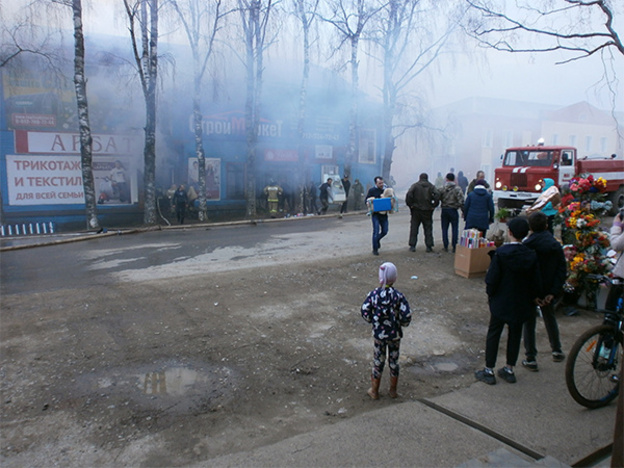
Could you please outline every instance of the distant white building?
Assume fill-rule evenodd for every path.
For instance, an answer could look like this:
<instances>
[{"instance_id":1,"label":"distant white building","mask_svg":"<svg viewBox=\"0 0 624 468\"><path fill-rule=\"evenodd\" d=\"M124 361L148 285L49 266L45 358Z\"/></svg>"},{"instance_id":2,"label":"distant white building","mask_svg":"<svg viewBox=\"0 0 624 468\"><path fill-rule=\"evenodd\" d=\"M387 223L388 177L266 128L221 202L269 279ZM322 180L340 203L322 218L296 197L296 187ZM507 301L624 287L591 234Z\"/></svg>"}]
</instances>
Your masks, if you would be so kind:
<instances>
[{"instance_id":1,"label":"distant white building","mask_svg":"<svg viewBox=\"0 0 624 468\"><path fill-rule=\"evenodd\" d=\"M447 173L452 167L457 175L460 170L471 180L478 169L484 170L488 179L492 180L494 170L500 163L500 157L508 147L535 144L541 138L549 145L568 145L576 147L581 155L593 156L621 155L624 151L624 114L613 116L610 111L601 110L584 101L563 107L535 103L488 98L472 97L435 109L435 126L442 130L428 139L419 140L418 153L428 156L430 174Z\"/></svg>"}]
</instances>

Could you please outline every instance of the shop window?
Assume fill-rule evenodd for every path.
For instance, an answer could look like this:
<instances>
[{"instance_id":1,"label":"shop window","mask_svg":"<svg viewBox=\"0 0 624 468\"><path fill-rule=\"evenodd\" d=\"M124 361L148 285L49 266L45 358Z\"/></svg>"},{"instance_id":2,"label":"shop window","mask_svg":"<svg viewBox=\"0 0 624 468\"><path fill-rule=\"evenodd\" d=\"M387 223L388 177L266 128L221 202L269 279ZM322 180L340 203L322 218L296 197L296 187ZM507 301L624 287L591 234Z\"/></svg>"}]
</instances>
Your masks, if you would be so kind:
<instances>
[{"instance_id":1,"label":"shop window","mask_svg":"<svg viewBox=\"0 0 624 468\"><path fill-rule=\"evenodd\" d=\"M376 160L375 147L376 149L376 137L374 129L360 129L359 134L359 153L358 162L362 164L375 164Z\"/></svg>"},{"instance_id":2,"label":"shop window","mask_svg":"<svg viewBox=\"0 0 624 468\"><path fill-rule=\"evenodd\" d=\"M245 199L244 180L244 164L228 163L226 166L226 199L241 200Z\"/></svg>"}]
</instances>

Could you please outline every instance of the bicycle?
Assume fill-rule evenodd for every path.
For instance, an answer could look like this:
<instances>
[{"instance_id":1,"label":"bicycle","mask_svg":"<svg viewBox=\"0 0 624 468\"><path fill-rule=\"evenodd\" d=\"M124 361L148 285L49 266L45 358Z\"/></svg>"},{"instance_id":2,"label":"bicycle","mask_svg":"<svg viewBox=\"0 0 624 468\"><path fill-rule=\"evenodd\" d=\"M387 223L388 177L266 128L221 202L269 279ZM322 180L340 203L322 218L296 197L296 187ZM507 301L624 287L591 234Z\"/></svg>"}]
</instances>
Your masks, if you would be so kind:
<instances>
[{"instance_id":1,"label":"bicycle","mask_svg":"<svg viewBox=\"0 0 624 468\"><path fill-rule=\"evenodd\" d=\"M588 330L579 337L572 347L567 360L565 370L566 385L571 396L578 403L588 408L593 409L606 406L618 396L620 385L620 375L622 363L624 359L623 336L624 319L623 306L624 300L622 296L624 289L621 281L613 280L601 275L596 275L595 281L620 288L618 300L615 310L596 310L605 314L603 323Z\"/></svg>"}]
</instances>

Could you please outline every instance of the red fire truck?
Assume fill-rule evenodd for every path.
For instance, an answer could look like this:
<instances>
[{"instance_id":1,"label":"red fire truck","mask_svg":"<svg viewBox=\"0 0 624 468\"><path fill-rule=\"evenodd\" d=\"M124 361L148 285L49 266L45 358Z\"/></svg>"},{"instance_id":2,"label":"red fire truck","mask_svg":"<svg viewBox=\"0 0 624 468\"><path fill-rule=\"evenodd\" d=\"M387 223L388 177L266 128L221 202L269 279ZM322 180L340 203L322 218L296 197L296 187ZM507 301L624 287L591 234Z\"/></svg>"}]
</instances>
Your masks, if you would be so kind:
<instances>
[{"instance_id":1,"label":"red fire truck","mask_svg":"<svg viewBox=\"0 0 624 468\"><path fill-rule=\"evenodd\" d=\"M601 158L595 157L579 157L576 148L571 147L538 145L534 146L508 148L503 156L502 167L495 169L494 196L499 208L521 208L525 205L530 205L536 200L544 185L544 178L552 178L558 187L566 185L573 177L592 174L595 178L602 177L607 181L607 188L608 196L614 205L611 214L616 214L618 210L624 207L624 159L615 155Z\"/></svg>"}]
</instances>

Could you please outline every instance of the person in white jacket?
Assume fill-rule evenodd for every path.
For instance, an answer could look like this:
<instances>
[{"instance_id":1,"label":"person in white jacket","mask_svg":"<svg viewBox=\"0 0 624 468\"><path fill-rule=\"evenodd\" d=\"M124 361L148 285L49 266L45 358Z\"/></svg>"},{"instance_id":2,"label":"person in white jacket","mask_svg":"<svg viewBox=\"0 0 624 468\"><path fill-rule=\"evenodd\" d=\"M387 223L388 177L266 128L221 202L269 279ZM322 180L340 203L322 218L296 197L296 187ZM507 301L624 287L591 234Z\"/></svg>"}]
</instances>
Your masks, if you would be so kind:
<instances>
[{"instance_id":1,"label":"person in white jacket","mask_svg":"<svg viewBox=\"0 0 624 468\"><path fill-rule=\"evenodd\" d=\"M619 253L619 257L613 271L614 275L620 278L624 278L624 258L623 254L624 250L624 234L623 236L624 219L622 219L624 215L624 208L614 219L610 232L610 240L612 249Z\"/></svg>"},{"instance_id":2,"label":"person in white jacket","mask_svg":"<svg viewBox=\"0 0 624 468\"><path fill-rule=\"evenodd\" d=\"M619 214L614 219L610 232L610 238L611 248L617 252L617 261L612 272L614 276L624 281L624 234L623 230L624 220L624 210L620 210ZM618 299L622 293L622 289L624 285L612 285L605 307L612 310L616 307Z\"/></svg>"},{"instance_id":3,"label":"person in white jacket","mask_svg":"<svg viewBox=\"0 0 624 468\"><path fill-rule=\"evenodd\" d=\"M622 209L614 219L612 227L610 231L610 240L612 249L616 251L619 255L615 266L613 270L613 275L624 280L624 235L623 231L624 217L624 209ZM614 441L612 451L612 459L611 466L622 466L624 462L624 399L621 393L618 402L616 421L614 431ZM608 296L605 308L613 310L617 304L618 297L621 297L624 285L621 284L612 286ZM624 378L624 365L620 370L620 383Z\"/></svg>"}]
</instances>

